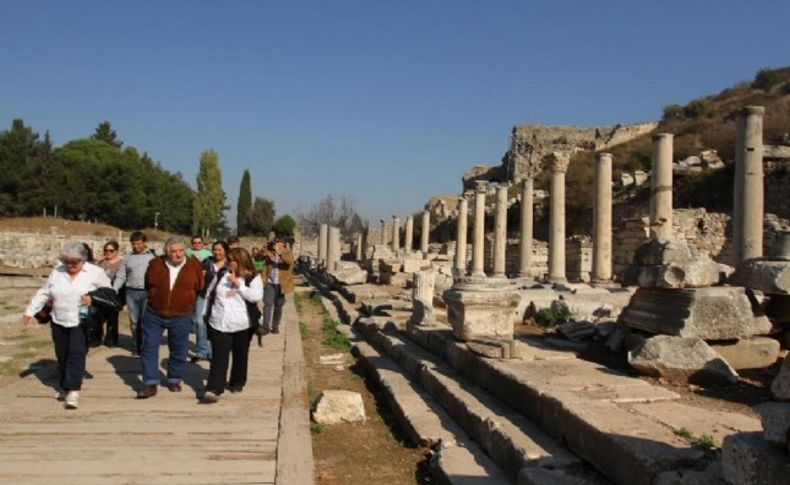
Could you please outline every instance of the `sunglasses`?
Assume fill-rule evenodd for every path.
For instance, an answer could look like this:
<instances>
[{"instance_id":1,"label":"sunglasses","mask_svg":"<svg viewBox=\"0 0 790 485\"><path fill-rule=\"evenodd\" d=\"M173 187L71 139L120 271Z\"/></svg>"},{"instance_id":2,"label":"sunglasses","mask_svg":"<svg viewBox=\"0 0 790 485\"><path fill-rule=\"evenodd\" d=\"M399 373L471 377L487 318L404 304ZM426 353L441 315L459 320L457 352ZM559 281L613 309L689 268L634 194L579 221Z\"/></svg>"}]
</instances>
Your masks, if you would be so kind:
<instances>
[{"instance_id":1,"label":"sunglasses","mask_svg":"<svg viewBox=\"0 0 790 485\"><path fill-rule=\"evenodd\" d=\"M108 249L104 249L104 253L115 253L116 251L115 249L109 248Z\"/></svg>"}]
</instances>

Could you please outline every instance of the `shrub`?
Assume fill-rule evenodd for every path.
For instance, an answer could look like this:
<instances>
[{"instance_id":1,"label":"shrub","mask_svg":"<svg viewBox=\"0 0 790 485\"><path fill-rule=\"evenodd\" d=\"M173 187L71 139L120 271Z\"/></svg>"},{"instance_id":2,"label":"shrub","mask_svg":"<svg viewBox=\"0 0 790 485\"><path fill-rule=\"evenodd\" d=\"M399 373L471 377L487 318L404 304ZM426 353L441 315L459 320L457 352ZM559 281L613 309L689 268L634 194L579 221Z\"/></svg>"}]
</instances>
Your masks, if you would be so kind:
<instances>
[{"instance_id":1,"label":"shrub","mask_svg":"<svg viewBox=\"0 0 790 485\"><path fill-rule=\"evenodd\" d=\"M711 104L709 100L703 98L699 98L691 101L683 109L683 114L686 118L690 118L695 119L704 116L710 112Z\"/></svg>"},{"instance_id":2,"label":"shrub","mask_svg":"<svg viewBox=\"0 0 790 485\"><path fill-rule=\"evenodd\" d=\"M663 116L662 120L665 121L671 120L682 119L684 114L684 109L681 105L677 104L671 104L664 107L663 112Z\"/></svg>"},{"instance_id":3,"label":"shrub","mask_svg":"<svg viewBox=\"0 0 790 485\"><path fill-rule=\"evenodd\" d=\"M560 324L568 322L571 315L570 309L565 301L556 300L551 303L550 308L545 308L535 312L534 317L536 324L542 327L550 328L555 327Z\"/></svg>"},{"instance_id":4,"label":"shrub","mask_svg":"<svg viewBox=\"0 0 790 485\"><path fill-rule=\"evenodd\" d=\"M766 91L778 83L780 79L779 73L775 70L765 68L758 71L752 84L752 88Z\"/></svg>"}]
</instances>

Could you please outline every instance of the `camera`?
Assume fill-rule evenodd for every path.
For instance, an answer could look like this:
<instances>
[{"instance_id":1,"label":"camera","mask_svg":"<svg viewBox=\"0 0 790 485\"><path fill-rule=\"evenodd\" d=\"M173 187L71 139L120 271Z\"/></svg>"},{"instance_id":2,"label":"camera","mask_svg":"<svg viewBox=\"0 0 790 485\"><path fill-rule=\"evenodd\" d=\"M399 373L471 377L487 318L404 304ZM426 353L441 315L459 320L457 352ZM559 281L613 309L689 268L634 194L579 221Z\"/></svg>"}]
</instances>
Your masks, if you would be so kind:
<instances>
[{"instance_id":1,"label":"camera","mask_svg":"<svg viewBox=\"0 0 790 485\"><path fill-rule=\"evenodd\" d=\"M270 251L274 251L276 242L274 240L267 243L267 249Z\"/></svg>"}]
</instances>

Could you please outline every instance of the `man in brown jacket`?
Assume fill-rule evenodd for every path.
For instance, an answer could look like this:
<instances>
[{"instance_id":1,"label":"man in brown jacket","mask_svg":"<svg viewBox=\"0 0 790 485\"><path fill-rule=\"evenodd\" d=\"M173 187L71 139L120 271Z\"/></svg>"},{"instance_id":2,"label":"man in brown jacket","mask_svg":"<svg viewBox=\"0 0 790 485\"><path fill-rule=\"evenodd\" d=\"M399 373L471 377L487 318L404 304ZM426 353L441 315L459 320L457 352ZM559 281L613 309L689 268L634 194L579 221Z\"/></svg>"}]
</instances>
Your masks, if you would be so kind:
<instances>
[{"instance_id":1,"label":"man in brown jacket","mask_svg":"<svg viewBox=\"0 0 790 485\"><path fill-rule=\"evenodd\" d=\"M279 333L279 327L286 295L294 291L293 275L292 271L294 259L293 255L286 245L284 237L277 235L264 253L265 265L263 272L264 290L264 327L273 333Z\"/></svg>"},{"instance_id":2,"label":"man in brown jacket","mask_svg":"<svg viewBox=\"0 0 790 485\"><path fill-rule=\"evenodd\" d=\"M156 395L159 382L159 349L164 329L168 331L168 340L169 355L167 367L167 387L171 392L181 392L181 380L187 357L188 339L196 297L202 289L204 282L201 265L195 258L187 258L185 253L186 245L182 238L172 237L165 243L165 256L153 258L149 263L145 276L145 288L147 292L147 306L142 319L142 334L141 359L143 386L137 393L137 398L144 399Z\"/></svg>"}]
</instances>

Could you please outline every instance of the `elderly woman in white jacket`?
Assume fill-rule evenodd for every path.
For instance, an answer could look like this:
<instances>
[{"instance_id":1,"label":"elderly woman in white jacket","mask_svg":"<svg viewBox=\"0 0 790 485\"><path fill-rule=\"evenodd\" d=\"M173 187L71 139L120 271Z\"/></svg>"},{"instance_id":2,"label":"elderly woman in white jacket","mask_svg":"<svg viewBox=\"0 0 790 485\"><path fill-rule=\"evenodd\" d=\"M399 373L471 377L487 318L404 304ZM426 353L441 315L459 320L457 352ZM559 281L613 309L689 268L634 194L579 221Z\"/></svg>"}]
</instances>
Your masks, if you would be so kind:
<instances>
[{"instance_id":1,"label":"elderly woman in white jacket","mask_svg":"<svg viewBox=\"0 0 790 485\"><path fill-rule=\"evenodd\" d=\"M212 345L212 354L208 380L203 398L204 402L216 402L227 386L231 392L241 392L246 383L249 348L253 332L253 323L261 316L257 309L257 303L263 298L263 283L248 252L242 248L233 248L228 255L226 267L218 273L206 291L206 301L203 314L207 324L209 338ZM231 352L233 358L229 383L226 376Z\"/></svg>"},{"instance_id":2,"label":"elderly woman in white jacket","mask_svg":"<svg viewBox=\"0 0 790 485\"><path fill-rule=\"evenodd\" d=\"M76 409L79 404L79 393L85 372L87 348L86 334L80 326L80 321L91 305L91 298L88 293L102 287L111 287L110 281L103 269L87 262L88 256L86 246L78 241L65 244L60 255L61 263L56 266L43 286L33 297L23 316L23 324L28 325L34 321L34 315L43 308L48 301L52 300L51 323L51 332L60 375L58 399L65 400L65 409Z\"/></svg>"}]
</instances>

